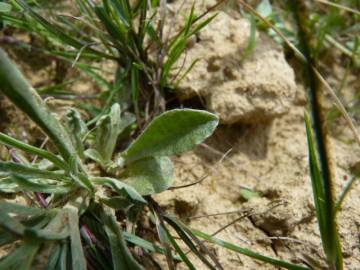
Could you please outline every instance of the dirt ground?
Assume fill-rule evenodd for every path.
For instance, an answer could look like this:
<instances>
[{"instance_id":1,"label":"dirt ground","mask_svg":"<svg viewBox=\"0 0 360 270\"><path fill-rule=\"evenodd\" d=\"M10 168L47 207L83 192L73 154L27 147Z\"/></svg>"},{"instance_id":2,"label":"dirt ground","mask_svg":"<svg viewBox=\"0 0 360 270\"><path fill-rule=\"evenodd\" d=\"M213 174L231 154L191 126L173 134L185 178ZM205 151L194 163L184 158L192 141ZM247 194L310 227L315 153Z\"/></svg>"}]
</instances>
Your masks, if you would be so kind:
<instances>
[{"instance_id":1,"label":"dirt ground","mask_svg":"<svg viewBox=\"0 0 360 270\"><path fill-rule=\"evenodd\" d=\"M323 256L312 195L311 182L309 176L305 128L303 116L306 102L304 90L297 80L297 70L286 62L283 53L276 44L271 45L264 35L260 37L262 41L253 56L243 62L237 53L246 46L246 40L233 38L246 35L235 28L237 22L246 26L245 22L236 15L225 11L219 17L219 25L215 24L205 31L200 42L189 49L189 63L193 57L199 56L199 51L208 48L202 60L181 86L183 91L179 96L184 99L199 95L203 98L206 107L219 114L222 123L211 138L191 152L175 158L176 176L175 186L192 183L206 176L201 183L187 188L177 189L156 195L155 199L167 210L174 213L190 226L211 234L215 232L217 237L268 256L280 258L297 263L310 264L314 261L322 261ZM338 217L338 222L344 254L345 269L360 269L360 185L355 185L348 196ZM332 152L337 194L341 191L352 173L360 167L360 147L351 142L351 132L340 117L330 128ZM273 269L275 268L247 257L230 252L216 246L211 246L225 269L229 270L248 269ZM18 112L5 113L10 106L0 97L0 129L9 131L8 127L16 125L16 130L10 131L19 135L33 127L29 124L15 125ZM228 42L236 44L226 50L221 49L213 51L217 44L210 50L206 43L209 37L217 34L214 29L225 24L234 26L229 31L229 38L222 32L224 47ZM29 69L28 65L22 63L24 71L34 84L47 79L42 70L38 71ZM264 79L261 75L266 73L264 62L275 61L274 65L270 63L267 67L281 69L274 71ZM356 86L356 76L348 85L349 98ZM219 100L233 100L239 98L234 106L226 103L224 107ZM219 83L214 89L208 89L212 78ZM220 64L217 68L217 61L231 59L230 63ZM188 82L202 80L204 81L190 87ZM201 263L196 261L196 269L206 269ZM334 75L331 79L335 84L339 78ZM267 98L261 104L253 100ZM245 110L238 110L237 104L241 104ZM242 101L245 90L247 100ZM180 265L179 269L185 269L185 265ZM228 74L229 68L234 73ZM253 191L249 196L248 189ZM230 116L234 111L238 114ZM233 222L229 227L223 227Z\"/></svg>"}]
</instances>

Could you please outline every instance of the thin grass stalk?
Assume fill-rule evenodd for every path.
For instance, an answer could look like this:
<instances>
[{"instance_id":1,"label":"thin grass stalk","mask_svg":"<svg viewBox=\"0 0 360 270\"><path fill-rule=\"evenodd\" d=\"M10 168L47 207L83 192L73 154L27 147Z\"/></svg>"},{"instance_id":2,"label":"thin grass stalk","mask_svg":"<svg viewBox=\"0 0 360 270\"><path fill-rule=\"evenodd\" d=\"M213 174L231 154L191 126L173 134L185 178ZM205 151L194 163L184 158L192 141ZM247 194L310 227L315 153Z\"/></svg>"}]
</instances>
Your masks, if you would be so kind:
<instances>
[{"instance_id":1,"label":"thin grass stalk","mask_svg":"<svg viewBox=\"0 0 360 270\"><path fill-rule=\"evenodd\" d=\"M314 131L314 138L320 171L319 184L324 201L324 207L317 208L317 211L324 211L321 214L322 218L319 222L320 231L321 235L323 248L327 258L328 264L331 269L342 270L343 266L341 248L336 222L335 207L334 201L333 176L331 165L327 132L324 114L321 101L321 82L314 70L316 67L316 60L312 55L312 37L310 33L310 28L307 21L308 15L307 8L303 0L296 0L292 6L298 28L299 36L299 40L303 50L303 53L306 59L305 68L305 76L309 90L309 102L313 129Z\"/></svg>"}]
</instances>

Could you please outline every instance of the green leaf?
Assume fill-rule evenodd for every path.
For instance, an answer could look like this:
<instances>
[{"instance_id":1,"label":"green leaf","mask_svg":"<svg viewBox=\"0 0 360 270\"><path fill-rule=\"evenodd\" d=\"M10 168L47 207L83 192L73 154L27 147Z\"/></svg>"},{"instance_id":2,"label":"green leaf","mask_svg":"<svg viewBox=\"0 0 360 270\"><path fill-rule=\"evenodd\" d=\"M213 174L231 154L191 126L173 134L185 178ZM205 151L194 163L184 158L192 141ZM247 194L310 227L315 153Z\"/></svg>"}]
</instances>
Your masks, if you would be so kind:
<instances>
[{"instance_id":1,"label":"green leaf","mask_svg":"<svg viewBox=\"0 0 360 270\"><path fill-rule=\"evenodd\" d=\"M184 262L190 270L197 270L188 258L186 254L177 243L176 240L175 240L165 226L164 229L167 235L167 237L169 240L169 241L176 251L180 256Z\"/></svg>"},{"instance_id":2,"label":"green leaf","mask_svg":"<svg viewBox=\"0 0 360 270\"><path fill-rule=\"evenodd\" d=\"M135 117L131 114L126 114L121 118L121 110L119 104L115 103L111 108L110 113L100 118L97 124L96 133L96 138L95 147L102 157L105 162L109 162L111 159L116 146L118 136L130 125L135 121Z\"/></svg>"},{"instance_id":3,"label":"green leaf","mask_svg":"<svg viewBox=\"0 0 360 270\"><path fill-rule=\"evenodd\" d=\"M122 232L119 228L119 226L116 222L114 215L108 213L103 215L102 219L104 222L104 228L107 235L109 239L110 245L113 264L113 269L118 270L128 269L131 270L141 270L143 269L139 264L133 257L127 246L122 234Z\"/></svg>"},{"instance_id":4,"label":"green leaf","mask_svg":"<svg viewBox=\"0 0 360 270\"><path fill-rule=\"evenodd\" d=\"M10 177L17 183L21 190L37 192L55 194L66 194L72 191L72 186L56 182L53 181L55 180L43 179L32 179L19 176L15 174L14 174Z\"/></svg>"},{"instance_id":5,"label":"green leaf","mask_svg":"<svg viewBox=\"0 0 360 270\"><path fill-rule=\"evenodd\" d=\"M26 227L18 221L10 216L9 213L2 209L0 209L0 227L1 227L17 236L21 236L24 234ZM4 269L2 268L0 268L0 269Z\"/></svg>"},{"instance_id":6,"label":"green leaf","mask_svg":"<svg viewBox=\"0 0 360 270\"><path fill-rule=\"evenodd\" d=\"M156 157L154 158L149 158L138 160L130 164L129 165L124 175L121 177L123 182L128 184L134 188L142 195L150 195L156 193L160 193L169 188L173 181L173 165L171 161L168 157Z\"/></svg>"},{"instance_id":7,"label":"green leaf","mask_svg":"<svg viewBox=\"0 0 360 270\"><path fill-rule=\"evenodd\" d=\"M23 216L25 216L40 215L44 213L45 210L41 208L30 207L16 203L4 202L0 202L0 209L5 212Z\"/></svg>"},{"instance_id":8,"label":"green leaf","mask_svg":"<svg viewBox=\"0 0 360 270\"><path fill-rule=\"evenodd\" d=\"M223 268L214 255L208 249L193 233L193 232L180 222L174 218L167 215L168 216L164 216L164 218L167 222L167 223L173 227L173 228L177 233L181 239L199 259L210 269L216 270L217 269L223 269ZM215 264L217 268L215 268L206 256L206 255L210 257L211 259Z\"/></svg>"},{"instance_id":9,"label":"green leaf","mask_svg":"<svg viewBox=\"0 0 360 270\"><path fill-rule=\"evenodd\" d=\"M83 142L82 140L87 133L88 129L85 123L82 119L80 113L76 110L72 108L66 113L67 125L68 129L74 144L79 155L80 155L82 158L84 149Z\"/></svg>"},{"instance_id":10,"label":"green leaf","mask_svg":"<svg viewBox=\"0 0 360 270\"><path fill-rule=\"evenodd\" d=\"M97 150L90 148L84 151L84 155L88 158L94 161L99 164L102 168L104 168L106 167L106 163L102 156L101 155Z\"/></svg>"},{"instance_id":11,"label":"green leaf","mask_svg":"<svg viewBox=\"0 0 360 270\"><path fill-rule=\"evenodd\" d=\"M196 230L193 229L192 232L197 236L211 243L213 243L222 247L244 255L258 260L264 262L268 263L277 267L280 267L291 270L311 270L310 268L303 266L294 264L284 261L265 256L262 255L245 248L242 248L238 246L219 239L200 231Z\"/></svg>"},{"instance_id":12,"label":"green leaf","mask_svg":"<svg viewBox=\"0 0 360 270\"><path fill-rule=\"evenodd\" d=\"M240 195L241 195L243 199L247 200L251 200L252 198L256 198L260 197L259 193L256 192L249 189L242 188L240 191Z\"/></svg>"},{"instance_id":13,"label":"green leaf","mask_svg":"<svg viewBox=\"0 0 360 270\"><path fill-rule=\"evenodd\" d=\"M263 17L267 17L271 15L272 13L272 6L269 0L262 0L258 6L257 5L256 11Z\"/></svg>"},{"instance_id":14,"label":"green leaf","mask_svg":"<svg viewBox=\"0 0 360 270\"><path fill-rule=\"evenodd\" d=\"M0 2L0 13L9 13L11 11L12 7L11 5L3 2Z\"/></svg>"},{"instance_id":15,"label":"green leaf","mask_svg":"<svg viewBox=\"0 0 360 270\"><path fill-rule=\"evenodd\" d=\"M0 143L1 143L8 146L13 147L44 158L50 161L54 164L60 168L65 170L68 169L66 163L61 159L55 155L45 150L29 145L11 137L5 134L0 132Z\"/></svg>"},{"instance_id":16,"label":"green leaf","mask_svg":"<svg viewBox=\"0 0 360 270\"><path fill-rule=\"evenodd\" d=\"M0 269L5 269L9 270L16 269L27 270L31 270L32 268L32 262L40 247L39 243L38 243L29 242L25 243L14 251L0 260Z\"/></svg>"},{"instance_id":17,"label":"green leaf","mask_svg":"<svg viewBox=\"0 0 360 270\"><path fill-rule=\"evenodd\" d=\"M61 181L63 180L67 180L70 179L63 174L50 171L42 170L31 167L25 166L17 163L9 162L1 162L0 160L0 176L9 176L15 174L22 177L29 178L41 178L57 180Z\"/></svg>"},{"instance_id":18,"label":"green leaf","mask_svg":"<svg viewBox=\"0 0 360 270\"><path fill-rule=\"evenodd\" d=\"M69 223L71 247L71 255L72 269L81 270L87 270L86 261L81 241L80 233L79 228L79 223L78 210L74 207L69 207L67 210L68 213Z\"/></svg>"},{"instance_id":19,"label":"green leaf","mask_svg":"<svg viewBox=\"0 0 360 270\"><path fill-rule=\"evenodd\" d=\"M105 177L94 177L90 179L94 184L99 185L105 185L111 188L120 195L126 196L127 197L133 201L133 202L138 203L146 204L147 203L141 195L132 187L127 184L124 183L119 180L113 178Z\"/></svg>"},{"instance_id":20,"label":"green leaf","mask_svg":"<svg viewBox=\"0 0 360 270\"><path fill-rule=\"evenodd\" d=\"M56 244L52 247L51 252L51 253L48 260L47 264L45 268L45 270L52 270L56 269L56 265L57 265L61 257L62 245L60 244Z\"/></svg>"},{"instance_id":21,"label":"green leaf","mask_svg":"<svg viewBox=\"0 0 360 270\"><path fill-rule=\"evenodd\" d=\"M331 185L330 180L324 177L320 169L317 153L321 153L320 151L316 152L316 146L309 116L306 112L304 116L306 128L308 144L309 160L310 173L312 185L314 201L323 248L328 260L328 264L336 264L337 266L342 265L342 259L341 246L335 220L336 214L336 208L333 209L333 202L329 202L329 189L331 189ZM321 160L322 163L327 162L323 157Z\"/></svg>"},{"instance_id":22,"label":"green leaf","mask_svg":"<svg viewBox=\"0 0 360 270\"><path fill-rule=\"evenodd\" d=\"M71 156L77 154L69 136L63 127L50 111L49 111L44 103L34 89L33 89L20 72L9 59L5 52L0 48L0 78L1 84L0 89L12 102L38 125L39 125L52 141L59 151L66 162Z\"/></svg>"},{"instance_id":23,"label":"green leaf","mask_svg":"<svg viewBox=\"0 0 360 270\"><path fill-rule=\"evenodd\" d=\"M161 254L165 254L166 251L161 247L152 242L150 242L133 234L123 231L122 233L124 238L126 241L142 248L150 252L156 252ZM181 260L178 256L173 255L174 259L182 261Z\"/></svg>"},{"instance_id":24,"label":"green leaf","mask_svg":"<svg viewBox=\"0 0 360 270\"><path fill-rule=\"evenodd\" d=\"M205 111L186 109L177 109L166 112L154 119L144 131L129 147L121 156L125 159L125 163L129 163L140 159L155 156L169 156L179 154L183 152L191 150L195 146L203 141L212 134L218 123L218 119L215 115Z\"/></svg>"},{"instance_id":25,"label":"green leaf","mask_svg":"<svg viewBox=\"0 0 360 270\"><path fill-rule=\"evenodd\" d=\"M38 239L51 241L56 240L62 240L66 239L69 235L69 228L67 220L68 220L68 212L65 210L61 209L60 211L57 211L56 215L46 224L45 228L37 228L33 227L29 228L29 227L26 228L24 233L25 237L30 237Z\"/></svg>"}]
</instances>

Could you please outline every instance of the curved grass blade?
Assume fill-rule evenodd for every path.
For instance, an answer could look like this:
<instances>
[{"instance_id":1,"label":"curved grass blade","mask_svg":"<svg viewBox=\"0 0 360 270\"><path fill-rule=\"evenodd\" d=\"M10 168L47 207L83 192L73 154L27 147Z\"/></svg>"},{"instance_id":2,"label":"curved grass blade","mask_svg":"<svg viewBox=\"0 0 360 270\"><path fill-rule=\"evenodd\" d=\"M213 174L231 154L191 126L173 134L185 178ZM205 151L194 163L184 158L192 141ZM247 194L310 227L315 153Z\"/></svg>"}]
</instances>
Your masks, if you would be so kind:
<instances>
[{"instance_id":1,"label":"curved grass blade","mask_svg":"<svg viewBox=\"0 0 360 270\"><path fill-rule=\"evenodd\" d=\"M46 107L46 106L34 89L30 85L19 71L10 60L4 51L0 47L0 79L1 83L0 90L21 110L27 114L49 137L57 148L59 152L66 162L70 157L76 155L76 151L72 143L69 135L60 123Z\"/></svg>"},{"instance_id":2,"label":"curved grass blade","mask_svg":"<svg viewBox=\"0 0 360 270\"><path fill-rule=\"evenodd\" d=\"M218 245L222 247L233 251L244 255L258 260L264 262L271 264L277 267L280 267L291 270L311 270L310 268L303 266L294 264L262 255L245 248L242 248L238 246L228 242L224 241L212 236L200 231L193 229L192 228L192 232L197 236L211 243Z\"/></svg>"}]
</instances>

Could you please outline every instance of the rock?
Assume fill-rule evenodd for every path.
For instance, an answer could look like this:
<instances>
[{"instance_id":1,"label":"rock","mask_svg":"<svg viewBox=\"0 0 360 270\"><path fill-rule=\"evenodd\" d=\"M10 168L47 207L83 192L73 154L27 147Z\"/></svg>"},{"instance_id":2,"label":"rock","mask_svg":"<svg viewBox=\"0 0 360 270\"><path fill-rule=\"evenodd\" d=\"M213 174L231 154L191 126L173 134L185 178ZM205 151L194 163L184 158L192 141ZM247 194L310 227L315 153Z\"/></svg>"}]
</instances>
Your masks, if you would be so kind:
<instances>
[{"instance_id":1,"label":"rock","mask_svg":"<svg viewBox=\"0 0 360 270\"><path fill-rule=\"evenodd\" d=\"M193 69L179 85L179 97L184 100L198 95L206 100L206 108L218 114L223 124L244 123L252 123L268 121L287 112L296 96L296 88L294 72L285 60L281 47L264 34L256 33L256 45L250 56L244 58L244 53L248 44L250 33L250 22L244 18L236 19L223 12L219 12L218 16L200 33L195 42L190 42L185 62L186 67L196 59L200 59Z\"/></svg>"}]
</instances>

